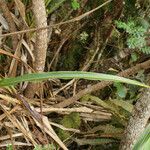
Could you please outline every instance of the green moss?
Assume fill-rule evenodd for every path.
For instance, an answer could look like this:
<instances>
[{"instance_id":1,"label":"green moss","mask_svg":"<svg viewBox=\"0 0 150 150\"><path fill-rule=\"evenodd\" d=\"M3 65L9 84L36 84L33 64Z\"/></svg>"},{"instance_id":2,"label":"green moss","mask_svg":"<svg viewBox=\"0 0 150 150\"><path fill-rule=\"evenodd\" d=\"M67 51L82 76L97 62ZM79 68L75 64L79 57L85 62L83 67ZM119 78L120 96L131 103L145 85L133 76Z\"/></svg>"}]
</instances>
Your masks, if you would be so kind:
<instances>
[{"instance_id":1,"label":"green moss","mask_svg":"<svg viewBox=\"0 0 150 150\"><path fill-rule=\"evenodd\" d=\"M71 113L68 115L64 116L64 117L61 121L60 123L65 127L68 128L73 128L78 129L80 127L81 121L79 114L80 113ZM58 134L61 139L64 140L66 139L71 135L70 132L62 130L63 129L59 129Z\"/></svg>"}]
</instances>

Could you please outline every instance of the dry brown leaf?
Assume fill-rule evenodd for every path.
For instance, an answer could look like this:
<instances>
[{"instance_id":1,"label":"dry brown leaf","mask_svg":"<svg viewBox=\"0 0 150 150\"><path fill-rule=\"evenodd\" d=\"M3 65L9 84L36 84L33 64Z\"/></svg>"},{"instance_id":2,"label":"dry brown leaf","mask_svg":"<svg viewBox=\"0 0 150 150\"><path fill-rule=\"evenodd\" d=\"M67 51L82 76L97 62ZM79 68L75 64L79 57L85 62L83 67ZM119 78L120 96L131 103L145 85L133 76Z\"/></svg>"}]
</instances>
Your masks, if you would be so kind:
<instances>
[{"instance_id":1,"label":"dry brown leaf","mask_svg":"<svg viewBox=\"0 0 150 150\"><path fill-rule=\"evenodd\" d=\"M19 123L19 121L15 116L10 114L1 103L0 105L1 107L4 112L8 118L12 123L12 124L20 130L24 135L24 136L30 140L35 147L37 144L33 138L31 132L28 132L25 128L21 123L20 121Z\"/></svg>"},{"instance_id":2,"label":"dry brown leaf","mask_svg":"<svg viewBox=\"0 0 150 150\"><path fill-rule=\"evenodd\" d=\"M6 136L1 136L0 138L0 142L1 141L5 140L10 139L10 135L4 135ZM21 133L17 133L12 135L13 138L23 136L23 134Z\"/></svg>"},{"instance_id":3,"label":"dry brown leaf","mask_svg":"<svg viewBox=\"0 0 150 150\"><path fill-rule=\"evenodd\" d=\"M24 4L20 1L22 0L14 0L17 7L24 22L25 22L25 7Z\"/></svg>"},{"instance_id":4,"label":"dry brown leaf","mask_svg":"<svg viewBox=\"0 0 150 150\"><path fill-rule=\"evenodd\" d=\"M2 26L0 26L0 35L2 35ZM0 48L2 44L2 37L0 37Z\"/></svg>"},{"instance_id":5,"label":"dry brown leaf","mask_svg":"<svg viewBox=\"0 0 150 150\"><path fill-rule=\"evenodd\" d=\"M8 76L15 77L16 75L17 68L18 62L14 59L12 59L9 70ZM20 49L21 50L22 43L22 39L19 40L21 41L19 41L16 49L15 52L14 56L18 57L19 59L21 55Z\"/></svg>"},{"instance_id":6,"label":"dry brown leaf","mask_svg":"<svg viewBox=\"0 0 150 150\"><path fill-rule=\"evenodd\" d=\"M6 95L0 94L0 98L12 104L20 104L20 101L16 99Z\"/></svg>"},{"instance_id":7,"label":"dry brown leaf","mask_svg":"<svg viewBox=\"0 0 150 150\"><path fill-rule=\"evenodd\" d=\"M0 16L0 22L2 25L2 26L5 30L9 30L9 28L8 24L6 20L2 15L1 13Z\"/></svg>"},{"instance_id":8,"label":"dry brown leaf","mask_svg":"<svg viewBox=\"0 0 150 150\"><path fill-rule=\"evenodd\" d=\"M46 116L42 116L42 121L44 125L44 126L35 119L33 118L37 125L38 126L41 128L42 131L44 127L45 132L59 144L61 148L65 149L63 150L68 150L68 149L60 139L55 132L51 126L47 117Z\"/></svg>"},{"instance_id":9,"label":"dry brown leaf","mask_svg":"<svg viewBox=\"0 0 150 150\"><path fill-rule=\"evenodd\" d=\"M22 43L25 47L29 53L31 57L33 62L35 61L35 59L34 55L32 51L33 51L24 39L23 38Z\"/></svg>"}]
</instances>

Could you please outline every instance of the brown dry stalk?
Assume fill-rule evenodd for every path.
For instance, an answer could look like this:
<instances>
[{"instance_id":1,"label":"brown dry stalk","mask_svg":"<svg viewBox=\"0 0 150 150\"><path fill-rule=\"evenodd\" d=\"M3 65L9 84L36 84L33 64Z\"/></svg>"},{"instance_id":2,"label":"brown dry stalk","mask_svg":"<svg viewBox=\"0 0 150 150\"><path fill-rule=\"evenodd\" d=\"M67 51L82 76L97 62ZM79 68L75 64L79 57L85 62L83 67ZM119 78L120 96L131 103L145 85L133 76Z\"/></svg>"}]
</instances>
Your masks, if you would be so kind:
<instances>
[{"instance_id":1,"label":"brown dry stalk","mask_svg":"<svg viewBox=\"0 0 150 150\"><path fill-rule=\"evenodd\" d=\"M135 106L129 121L128 125L126 129L122 140L120 146L120 150L129 150L133 149L133 147L136 142L136 141L141 134L144 130L148 120L150 116L150 89L146 89L141 95L141 96L137 102Z\"/></svg>"},{"instance_id":2,"label":"brown dry stalk","mask_svg":"<svg viewBox=\"0 0 150 150\"><path fill-rule=\"evenodd\" d=\"M5 0L1 0L0 3L0 8L2 9L4 16L7 21L9 28L10 32L14 32L17 31L16 26L10 11L9 12L9 8L7 6L7 2ZM19 51L20 43L18 46L18 39L17 35L12 35L12 45L14 52L15 50L15 55L20 57L20 49ZM14 77L16 74L17 67L17 63L13 58L12 60L8 74L8 76L10 76ZM17 49L18 47L18 51Z\"/></svg>"},{"instance_id":3,"label":"brown dry stalk","mask_svg":"<svg viewBox=\"0 0 150 150\"><path fill-rule=\"evenodd\" d=\"M111 81L103 81L101 82L96 84L92 86L88 87L87 88L82 90L79 92L74 96L68 99L64 100L64 101L59 103L53 106L57 107L61 107L59 108L66 107L72 104L78 100L85 95L99 90L105 88L105 87L110 85L114 83ZM128 77L135 74L139 71L143 69L144 70L150 68L150 60L146 61L142 63L136 65L119 73L118 76L127 77Z\"/></svg>"},{"instance_id":4,"label":"brown dry stalk","mask_svg":"<svg viewBox=\"0 0 150 150\"><path fill-rule=\"evenodd\" d=\"M0 48L0 54L6 55L11 57L15 59L17 61L22 63L23 64L25 65L23 66L27 66L25 67L30 68L30 70L34 73L35 72L32 67L30 67L27 63L23 61L18 57L12 54L11 53L4 50Z\"/></svg>"},{"instance_id":5,"label":"brown dry stalk","mask_svg":"<svg viewBox=\"0 0 150 150\"><path fill-rule=\"evenodd\" d=\"M3 13L4 16L8 24L10 32L14 32L17 31L13 18L10 11L9 10L7 6L7 4L5 0L0 0L0 8L2 9ZM12 35L12 39L13 49L15 50L17 46L18 40L17 35Z\"/></svg>"},{"instance_id":6,"label":"brown dry stalk","mask_svg":"<svg viewBox=\"0 0 150 150\"><path fill-rule=\"evenodd\" d=\"M47 47L47 41L48 33L47 29L43 30L40 30L36 32L36 39L34 51L35 60L33 64L33 69L37 72L43 72L44 70L46 57ZM46 27L47 25L47 21L45 5L44 0L32 0L33 11L35 18L35 23L37 28ZM30 83L27 88L25 95L30 98L34 96L35 92L39 89L40 85L39 84L31 83ZM41 86L40 90L42 88Z\"/></svg>"}]
</instances>

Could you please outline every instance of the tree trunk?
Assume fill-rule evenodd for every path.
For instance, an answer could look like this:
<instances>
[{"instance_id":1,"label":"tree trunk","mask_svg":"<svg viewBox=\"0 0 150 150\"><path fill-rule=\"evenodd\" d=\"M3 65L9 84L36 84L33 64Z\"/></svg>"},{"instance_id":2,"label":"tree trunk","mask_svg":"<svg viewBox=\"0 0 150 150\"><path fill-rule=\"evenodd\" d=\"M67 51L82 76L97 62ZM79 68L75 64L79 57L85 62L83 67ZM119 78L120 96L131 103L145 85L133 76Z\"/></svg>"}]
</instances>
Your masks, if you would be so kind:
<instances>
[{"instance_id":1,"label":"tree trunk","mask_svg":"<svg viewBox=\"0 0 150 150\"><path fill-rule=\"evenodd\" d=\"M126 129L122 140L120 146L120 150L132 150L134 145L136 142L138 138L144 130L148 120L150 116L150 89L145 89L141 96L137 102L135 106L129 121L128 125Z\"/></svg>"},{"instance_id":2,"label":"tree trunk","mask_svg":"<svg viewBox=\"0 0 150 150\"><path fill-rule=\"evenodd\" d=\"M47 39L48 33L47 29L43 30L38 30L36 33L36 39L34 51L35 61L33 64L33 69L37 72L43 72L44 70L46 57L47 47ZM37 28L44 27L48 26L47 25L47 21L45 5L44 0L32 0L33 11L35 18L35 23ZM32 98L35 94L35 93L40 91L41 89L42 91L42 84L38 83L29 83L29 84L25 92L25 95L30 98Z\"/></svg>"}]
</instances>

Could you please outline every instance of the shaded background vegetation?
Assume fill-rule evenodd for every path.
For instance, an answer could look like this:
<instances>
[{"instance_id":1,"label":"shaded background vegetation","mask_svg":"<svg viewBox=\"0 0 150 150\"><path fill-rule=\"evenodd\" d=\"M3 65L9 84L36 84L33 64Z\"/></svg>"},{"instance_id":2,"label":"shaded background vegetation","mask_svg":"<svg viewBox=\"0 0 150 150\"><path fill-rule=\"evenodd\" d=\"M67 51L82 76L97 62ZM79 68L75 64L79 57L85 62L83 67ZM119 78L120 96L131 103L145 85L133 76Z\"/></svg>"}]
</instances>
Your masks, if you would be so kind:
<instances>
[{"instance_id":1,"label":"shaded background vegetation","mask_svg":"<svg viewBox=\"0 0 150 150\"><path fill-rule=\"evenodd\" d=\"M150 48L149 35L150 15L150 4L149 0L113 0L97 10L84 16L81 15L105 3L107 0L45 0L45 4L47 16L48 31L47 42L47 46L44 70L39 70L44 72L55 71L73 71L77 70L98 72L114 74L122 73L122 76L129 76L134 79L144 82L148 82L149 66ZM119 149L119 145L120 141L123 136L123 132L134 105L141 91L139 87L131 85L126 85L119 83L115 83L106 88L107 84L96 88L90 92L79 96L80 101L63 105L59 105L59 107L68 107L63 110L48 110L42 113L50 122L59 138L64 142L68 149L92 149L96 150L111 149ZM29 83L25 82L18 85L13 90L8 88L0 88L1 110L1 136L9 135L7 139L1 137L2 145L12 144L16 149L20 149L16 141L18 141L22 144L24 142L26 146L39 145L45 145L49 143L56 150L59 146L51 139L50 135L35 123L33 118L29 114L27 109L22 107L18 101L19 98L14 94L14 90L25 97L28 104L36 109L40 112L45 108L49 108L63 102L63 100L76 96L77 93L98 83L98 81L73 80L69 81L59 80L54 80L44 81L42 87L42 91L36 91L29 87ZM42 31L38 29L34 33L26 31L31 28L42 27L37 25L31 0L11 0L3 1L0 2L0 21L1 25L0 30L0 45L1 49L8 53L5 55L4 51L0 51L0 77L13 77L33 72L32 67L36 72L34 61L39 59L35 56L36 46L36 33ZM23 127L28 129L33 138L29 138L29 134L25 136L22 129L13 123L17 119ZM7 36L4 34L24 30L24 33L15 34ZM10 116L3 110L6 106L8 112L14 109L23 111L13 111ZM14 138L11 136L21 132L21 138ZM19 62L10 56L10 54L24 62ZM133 69L136 65L147 62L143 66L139 65L137 69ZM122 72L129 68L131 71L123 74ZM55 25L61 23L63 25Z\"/></svg>"}]
</instances>

